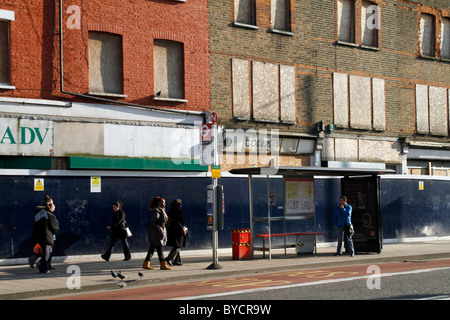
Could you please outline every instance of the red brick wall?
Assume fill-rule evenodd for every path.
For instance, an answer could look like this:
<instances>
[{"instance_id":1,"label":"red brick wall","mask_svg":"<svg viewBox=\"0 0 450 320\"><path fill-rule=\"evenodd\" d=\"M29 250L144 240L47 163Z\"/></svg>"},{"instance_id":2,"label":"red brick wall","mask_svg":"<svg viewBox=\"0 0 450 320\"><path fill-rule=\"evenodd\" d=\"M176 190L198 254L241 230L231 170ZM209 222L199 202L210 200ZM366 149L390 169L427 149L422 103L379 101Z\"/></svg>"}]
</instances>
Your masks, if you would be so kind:
<instances>
[{"instance_id":1,"label":"red brick wall","mask_svg":"<svg viewBox=\"0 0 450 320\"><path fill-rule=\"evenodd\" d=\"M112 0L67 0L63 2L64 66L64 90L85 95L89 89L88 31L104 31L122 35L123 47L123 92L128 97L115 100L153 106L192 110L210 110L209 33L207 0L200 0L181 2L166 0L140 0L118 1ZM28 98L63 99L80 99L67 95L61 95L59 89L59 1L43 1L0 0L0 9L15 11L15 19L10 25L11 85L15 86L16 90L0 90L0 96ZM153 101L153 39L175 40L184 43L184 87L186 103ZM66 21L76 13L66 10L71 5L77 5L81 10L81 29L69 29Z\"/></svg>"}]
</instances>

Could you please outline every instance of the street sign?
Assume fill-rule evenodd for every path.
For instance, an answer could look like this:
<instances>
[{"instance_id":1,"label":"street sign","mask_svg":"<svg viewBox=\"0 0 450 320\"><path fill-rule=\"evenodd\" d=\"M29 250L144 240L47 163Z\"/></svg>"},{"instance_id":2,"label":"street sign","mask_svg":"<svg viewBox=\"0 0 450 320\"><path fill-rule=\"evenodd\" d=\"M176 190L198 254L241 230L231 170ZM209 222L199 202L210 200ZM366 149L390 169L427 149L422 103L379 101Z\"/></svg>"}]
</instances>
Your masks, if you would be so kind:
<instances>
[{"instance_id":1,"label":"street sign","mask_svg":"<svg viewBox=\"0 0 450 320\"><path fill-rule=\"evenodd\" d=\"M214 124L216 124L218 120L218 116L216 112L212 112L210 115L210 121Z\"/></svg>"},{"instance_id":2,"label":"street sign","mask_svg":"<svg viewBox=\"0 0 450 320\"><path fill-rule=\"evenodd\" d=\"M201 129L201 135L202 141L211 141L211 124L202 124Z\"/></svg>"},{"instance_id":3,"label":"street sign","mask_svg":"<svg viewBox=\"0 0 450 320\"><path fill-rule=\"evenodd\" d=\"M220 165L213 165L212 167L212 171L211 176L213 179L216 178L221 178L221 172Z\"/></svg>"}]
</instances>

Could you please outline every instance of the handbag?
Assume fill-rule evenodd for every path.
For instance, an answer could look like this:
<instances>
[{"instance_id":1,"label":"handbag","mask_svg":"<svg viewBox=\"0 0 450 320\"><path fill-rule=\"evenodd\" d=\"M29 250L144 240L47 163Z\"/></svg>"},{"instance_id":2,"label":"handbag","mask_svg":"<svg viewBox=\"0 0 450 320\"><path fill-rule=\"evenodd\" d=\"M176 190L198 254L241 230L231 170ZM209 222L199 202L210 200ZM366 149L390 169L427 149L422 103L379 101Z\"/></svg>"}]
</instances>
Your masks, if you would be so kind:
<instances>
[{"instance_id":1,"label":"handbag","mask_svg":"<svg viewBox=\"0 0 450 320\"><path fill-rule=\"evenodd\" d=\"M126 221L124 221L125 230L124 228L125 233L125 237L127 237L127 238L132 236L132 233Z\"/></svg>"},{"instance_id":2,"label":"handbag","mask_svg":"<svg viewBox=\"0 0 450 320\"><path fill-rule=\"evenodd\" d=\"M354 229L353 224L349 224L351 225L346 225L345 228L345 234L350 237L353 236L354 232Z\"/></svg>"},{"instance_id":3,"label":"handbag","mask_svg":"<svg viewBox=\"0 0 450 320\"><path fill-rule=\"evenodd\" d=\"M353 236L354 233L354 229L353 224L349 224L349 225L346 224L344 219L342 215L342 213L340 210L340 214L342 221L343 221L345 226L345 231L344 229L345 235L347 235L349 237Z\"/></svg>"}]
</instances>

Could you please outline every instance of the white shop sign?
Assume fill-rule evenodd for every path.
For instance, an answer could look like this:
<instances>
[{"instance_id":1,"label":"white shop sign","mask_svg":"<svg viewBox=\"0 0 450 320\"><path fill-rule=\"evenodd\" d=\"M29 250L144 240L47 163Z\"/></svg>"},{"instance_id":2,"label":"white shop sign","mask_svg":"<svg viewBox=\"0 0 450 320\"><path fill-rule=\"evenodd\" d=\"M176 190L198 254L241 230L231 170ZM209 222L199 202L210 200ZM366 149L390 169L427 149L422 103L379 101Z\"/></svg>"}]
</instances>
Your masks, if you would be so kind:
<instances>
[{"instance_id":1,"label":"white shop sign","mask_svg":"<svg viewBox=\"0 0 450 320\"><path fill-rule=\"evenodd\" d=\"M10 118L0 118L0 155L7 155L40 156L50 156L53 148L53 121Z\"/></svg>"}]
</instances>

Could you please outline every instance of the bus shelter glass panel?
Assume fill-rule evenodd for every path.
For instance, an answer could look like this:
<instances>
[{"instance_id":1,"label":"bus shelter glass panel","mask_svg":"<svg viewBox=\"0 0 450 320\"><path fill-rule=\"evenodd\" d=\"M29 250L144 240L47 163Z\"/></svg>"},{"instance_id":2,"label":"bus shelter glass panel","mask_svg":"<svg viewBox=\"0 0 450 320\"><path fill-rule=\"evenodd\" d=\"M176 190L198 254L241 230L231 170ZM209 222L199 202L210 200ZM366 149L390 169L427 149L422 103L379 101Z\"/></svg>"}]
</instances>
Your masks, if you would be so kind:
<instances>
[{"instance_id":1,"label":"bus shelter glass panel","mask_svg":"<svg viewBox=\"0 0 450 320\"><path fill-rule=\"evenodd\" d=\"M263 241L261 237L257 237L257 235L267 234L282 233L284 232L284 218L283 195L283 179L279 178L268 178L253 178L252 189L253 195L252 199L253 205L253 245L256 250L263 247ZM268 240L266 239L265 247L268 247Z\"/></svg>"}]
</instances>

